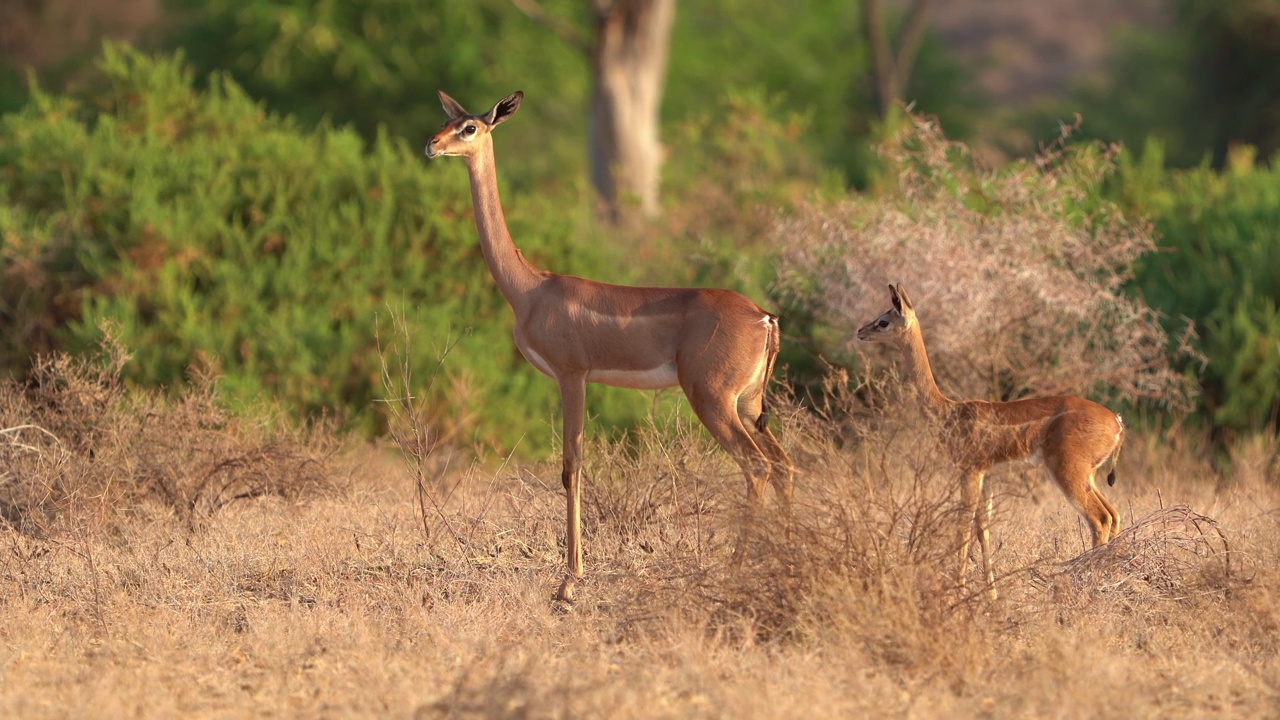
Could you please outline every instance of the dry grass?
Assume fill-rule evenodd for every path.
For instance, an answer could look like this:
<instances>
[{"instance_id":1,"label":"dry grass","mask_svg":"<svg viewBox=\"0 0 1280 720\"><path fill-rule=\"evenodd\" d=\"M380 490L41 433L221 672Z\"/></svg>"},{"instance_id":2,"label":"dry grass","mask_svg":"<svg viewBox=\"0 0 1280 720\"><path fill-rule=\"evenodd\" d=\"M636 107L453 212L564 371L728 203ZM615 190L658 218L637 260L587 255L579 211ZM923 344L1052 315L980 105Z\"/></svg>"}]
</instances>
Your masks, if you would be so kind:
<instances>
[{"instance_id":1,"label":"dry grass","mask_svg":"<svg viewBox=\"0 0 1280 720\"><path fill-rule=\"evenodd\" d=\"M41 538L87 527L120 531L131 523L129 515L146 500L154 500L191 530L229 503L265 495L293 498L330 485L338 473L329 463L338 445L326 426L299 432L278 415L243 418L229 411L216 396L216 376L211 368L194 368L192 380L177 397L128 391L119 374L130 358L109 335L98 354L76 359L64 354L36 361L25 384L9 381L0 384L0 516L18 531Z\"/></svg>"},{"instance_id":2,"label":"dry grass","mask_svg":"<svg viewBox=\"0 0 1280 720\"><path fill-rule=\"evenodd\" d=\"M11 497L38 497L66 467L94 466L68 494L91 502L48 505L36 532L12 515L1 532L0 715L8 717L129 716L629 717L1260 716L1280 711L1280 543L1275 440L1263 437L1239 448L1228 473L1215 470L1195 436L1179 431L1131 436L1112 496L1129 529L1110 545L1090 553L1084 526L1037 471L1001 473L994 535L1001 599L955 588L957 527L952 483L912 419L885 412L841 430L794 409L781 409L781 437L798 464L797 520L787 541L771 502L750 555L738 571L728 563L744 488L737 472L700 429L665 420L629 445L590 443L584 514L588 578L571 610L551 602L562 571L562 504L558 464L406 462L396 448L363 444L331 457L332 438L309 438L293 450L314 449L319 476L291 475L250 450L263 444L256 424L225 417L215 436L243 462L225 478L288 477L276 492L237 493L239 501L199 503L198 523L164 492L120 492L105 485L155 486L146 456L212 433L183 411L189 400L162 401L122 391L101 416L118 426L85 427L78 442L59 425L53 408L0 437L4 493ZM128 424L126 409L146 406L171 430L112 445ZM191 449L179 487L218 464ZM37 388L6 388L5 403L40 395ZM58 446L73 455L66 463L34 461ZM70 414L84 409L63 397Z\"/></svg>"}]
</instances>

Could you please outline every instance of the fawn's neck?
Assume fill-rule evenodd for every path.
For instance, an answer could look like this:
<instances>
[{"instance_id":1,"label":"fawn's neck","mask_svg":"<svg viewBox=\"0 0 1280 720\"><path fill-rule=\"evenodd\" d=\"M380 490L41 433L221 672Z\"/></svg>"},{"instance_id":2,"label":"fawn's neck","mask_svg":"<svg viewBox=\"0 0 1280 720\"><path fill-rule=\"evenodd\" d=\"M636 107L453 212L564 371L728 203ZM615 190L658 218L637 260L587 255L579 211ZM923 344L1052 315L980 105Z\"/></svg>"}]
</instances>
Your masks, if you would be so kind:
<instances>
[{"instance_id":1,"label":"fawn's neck","mask_svg":"<svg viewBox=\"0 0 1280 720\"><path fill-rule=\"evenodd\" d=\"M923 338L917 322L901 347L904 356L908 381L919 395L927 410L933 413L939 413L947 409L953 403L939 389L931 367Z\"/></svg>"}]
</instances>

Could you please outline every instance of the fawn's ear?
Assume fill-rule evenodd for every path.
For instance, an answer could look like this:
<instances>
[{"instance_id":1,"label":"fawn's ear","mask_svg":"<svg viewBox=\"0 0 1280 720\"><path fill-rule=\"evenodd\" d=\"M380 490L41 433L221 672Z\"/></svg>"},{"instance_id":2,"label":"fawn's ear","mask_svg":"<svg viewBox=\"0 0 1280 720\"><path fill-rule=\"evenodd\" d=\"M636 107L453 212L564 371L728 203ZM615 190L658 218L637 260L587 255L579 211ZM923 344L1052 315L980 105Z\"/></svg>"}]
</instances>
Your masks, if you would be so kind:
<instances>
[{"instance_id":1,"label":"fawn's ear","mask_svg":"<svg viewBox=\"0 0 1280 720\"><path fill-rule=\"evenodd\" d=\"M484 118L485 122L491 127L495 126L508 119L519 109L523 96L523 91L517 91L497 102Z\"/></svg>"},{"instance_id":2,"label":"fawn's ear","mask_svg":"<svg viewBox=\"0 0 1280 720\"><path fill-rule=\"evenodd\" d=\"M438 90L438 94L443 108L450 119L454 119L468 114L466 110L459 103L444 92Z\"/></svg>"},{"instance_id":3,"label":"fawn's ear","mask_svg":"<svg viewBox=\"0 0 1280 720\"><path fill-rule=\"evenodd\" d=\"M896 288L897 300L894 304L899 307L899 311L909 310L913 311L913 304L907 293L903 284L899 283Z\"/></svg>"}]
</instances>

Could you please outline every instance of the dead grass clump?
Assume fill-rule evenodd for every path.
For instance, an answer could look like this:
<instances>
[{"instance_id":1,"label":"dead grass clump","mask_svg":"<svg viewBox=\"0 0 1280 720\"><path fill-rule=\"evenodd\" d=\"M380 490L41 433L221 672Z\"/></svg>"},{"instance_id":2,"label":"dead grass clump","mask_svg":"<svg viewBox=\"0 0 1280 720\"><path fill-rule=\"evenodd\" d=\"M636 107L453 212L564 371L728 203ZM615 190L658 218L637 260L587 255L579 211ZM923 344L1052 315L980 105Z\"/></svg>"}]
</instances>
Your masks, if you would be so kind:
<instances>
[{"instance_id":1,"label":"dead grass clump","mask_svg":"<svg viewBox=\"0 0 1280 720\"><path fill-rule=\"evenodd\" d=\"M417 709L416 716L423 718L553 718L565 715L614 716L621 710L615 697L609 703L608 692L601 692L603 679L595 668L586 667L584 672L570 672L559 657L551 664L540 648L520 644L481 648L466 664L442 697ZM571 708L577 708L577 712L565 712ZM590 663L590 658L576 658Z\"/></svg>"},{"instance_id":2,"label":"dead grass clump","mask_svg":"<svg viewBox=\"0 0 1280 720\"><path fill-rule=\"evenodd\" d=\"M583 485L583 531L604 547L597 546L599 553L610 556L644 553L673 553L699 566L710 558L713 550L736 531L732 518L739 518L744 506L746 487L740 471L694 420L678 411L663 419L652 417L621 441L590 441L585 451L587 481Z\"/></svg>"},{"instance_id":3,"label":"dead grass clump","mask_svg":"<svg viewBox=\"0 0 1280 720\"><path fill-rule=\"evenodd\" d=\"M63 354L37 359L26 384L11 380L0 382L0 510L5 521L24 533L43 536L82 526L90 520L112 526L145 503L156 501L192 529L226 505L241 499L265 496L296 498L330 484L334 475L329 466L338 444L329 428L296 429L279 416L243 416L233 413L216 398L214 373L208 369L193 371L193 382L172 397L155 392L127 388L119 376L129 356L108 337L96 357L73 357Z\"/></svg>"},{"instance_id":4,"label":"dead grass clump","mask_svg":"<svg viewBox=\"0 0 1280 720\"><path fill-rule=\"evenodd\" d=\"M1108 543L1084 553L1061 565L1060 569L1049 574L1032 570L1033 582L1051 591L1055 604L1064 609L1077 608L1099 600L1122 601L1131 606L1138 606L1154 599L1175 601L1206 593L1221 594L1229 590L1233 582L1233 570L1238 576L1241 571L1239 558L1232 566L1233 551L1224 531L1214 519L1193 511L1183 504L1152 512L1130 525Z\"/></svg>"},{"instance_id":5,"label":"dead grass clump","mask_svg":"<svg viewBox=\"0 0 1280 720\"><path fill-rule=\"evenodd\" d=\"M636 602L683 608L693 622L705 622L709 632L737 637L749 635L753 642L798 641L849 610L831 598L856 595L868 616L881 616L884 606L905 612L904 624L940 628L963 604L980 602L955 591L961 523L957 486L937 467L935 452L908 417L863 427L861 437L839 440L858 449L852 452L840 450L824 422L795 407L778 407L788 448L798 463L794 517L789 524L772 498L755 518L743 558L730 555L745 508L745 493L740 483L699 482L701 504L685 501L685 508L702 508L680 517L682 542L663 542L646 581L637 590ZM654 526L658 537L671 531L670 521ZM682 479L689 477L684 469L668 468L666 472Z\"/></svg>"},{"instance_id":6,"label":"dead grass clump","mask_svg":"<svg viewBox=\"0 0 1280 720\"><path fill-rule=\"evenodd\" d=\"M939 673L961 683L974 653L984 646L983 625L972 622L989 609L979 563L974 563L968 587L959 587L960 543L969 519L961 506L960 489L944 453L933 440L932 430L910 413L888 412L875 422L861 425L846 469L829 468L823 475L818 528L811 528L806 550L817 556L843 558L839 565L823 569L800 616L807 637L829 643L834 636L854 649L869 663L888 666L909 673ZM839 472L848 472L849 481L841 482Z\"/></svg>"}]
</instances>

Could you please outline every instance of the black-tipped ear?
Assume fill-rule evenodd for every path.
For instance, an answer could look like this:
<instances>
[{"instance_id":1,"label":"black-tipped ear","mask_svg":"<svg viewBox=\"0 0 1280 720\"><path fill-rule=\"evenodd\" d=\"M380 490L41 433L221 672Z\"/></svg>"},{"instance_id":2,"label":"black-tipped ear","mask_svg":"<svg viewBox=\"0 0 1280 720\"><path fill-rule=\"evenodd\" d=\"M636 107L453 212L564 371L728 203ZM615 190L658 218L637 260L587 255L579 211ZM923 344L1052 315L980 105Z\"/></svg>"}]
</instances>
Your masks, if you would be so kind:
<instances>
[{"instance_id":1,"label":"black-tipped ear","mask_svg":"<svg viewBox=\"0 0 1280 720\"><path fill-rule=\"evenodd\" d=\"M511 117L519 109L523 96L523 91L517 91L498 102L487 114L484 119L486 123L492 127L497 125Z\"/></svg>"},{"instance_id":2,"label":"black-tipped ear","mask_svg":"<svg viewBox=\"0 0 1280 720\"><path fill-rule=\"evenodd\" d=\"M454 119L468 114L463 106L444 92L438 90L438 94L443 108L450 119Z\"/></svg>"},{"instance_id":3,"label":"black-tipped ear","mask_svg":"<svg viewBox=\"0 0 1280 720\"><path fill-rule=\"evenodd\" d=\"M898 293L898 289L893 284L889 284L889 289L892 303L895 309L900 313L902 312L902 305Z\"/></svg>"}]
</instances>

